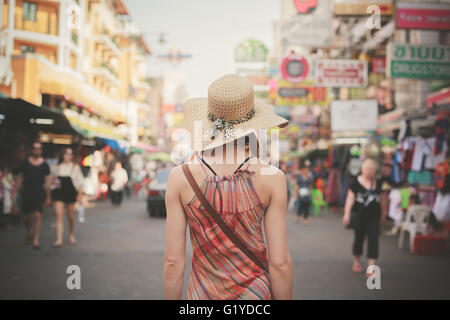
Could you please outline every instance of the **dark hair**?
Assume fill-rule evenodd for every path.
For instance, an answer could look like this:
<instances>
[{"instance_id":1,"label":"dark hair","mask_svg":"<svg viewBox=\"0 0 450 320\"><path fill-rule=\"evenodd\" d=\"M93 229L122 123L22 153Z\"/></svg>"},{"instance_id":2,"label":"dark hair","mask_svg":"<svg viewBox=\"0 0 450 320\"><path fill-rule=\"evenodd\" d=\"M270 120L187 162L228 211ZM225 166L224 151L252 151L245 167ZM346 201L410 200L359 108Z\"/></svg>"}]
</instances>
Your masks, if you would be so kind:
<instances>
[{"instance_id":1,"label":"dark hair","mask_svg":"<svg viewBox=\"0 0 450 320\"><path fill-rule=\"evenodd\" d=\"M64 147L60 153L58 161L58 164L61 164L64 160L64 154L69 150L73 151L72 152L73 157L74 156L74 152L72 148L68 147ZM72 158L72 162L74 162L74 158Z\"/></svg>"},{"instance_id":2,"label":"dark hair","mask_svg":"<svg viewBox=\"0 0 450 320\"><path fill-rule=\"evenodd\" d=\"M299 169L303 169L308 168L308 165L305 163L307 163L307 159L299 159Z\"/></svg>"}]
</instances>

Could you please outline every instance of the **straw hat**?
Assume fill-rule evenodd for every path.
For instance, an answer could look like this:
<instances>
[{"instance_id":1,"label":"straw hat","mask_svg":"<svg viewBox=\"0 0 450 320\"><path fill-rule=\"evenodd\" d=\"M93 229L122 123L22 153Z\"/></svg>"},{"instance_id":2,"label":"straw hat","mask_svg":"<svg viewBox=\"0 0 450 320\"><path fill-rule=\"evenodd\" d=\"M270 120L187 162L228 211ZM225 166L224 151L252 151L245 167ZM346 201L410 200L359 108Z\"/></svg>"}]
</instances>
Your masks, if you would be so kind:
<instances>
[{"instance_id":1,"label":"straw hat","mask_svg":"<svg viewBox=\"0 0 450 320\"><path fill-rule=\"evenodd\" d=\"M254 97L253 87L250 81L238 75L230 74L222 77L213 82L209 87L208 92L208 97L190 99L185 102L184 107L184 126L189 132L191 136L191 147L193 151L201 151L219 146L237 139L259 129L271 128L277 126L282 128L288 126L288 121L274 113L273 108L262 101Z\"/></svg>"}]
</instances>

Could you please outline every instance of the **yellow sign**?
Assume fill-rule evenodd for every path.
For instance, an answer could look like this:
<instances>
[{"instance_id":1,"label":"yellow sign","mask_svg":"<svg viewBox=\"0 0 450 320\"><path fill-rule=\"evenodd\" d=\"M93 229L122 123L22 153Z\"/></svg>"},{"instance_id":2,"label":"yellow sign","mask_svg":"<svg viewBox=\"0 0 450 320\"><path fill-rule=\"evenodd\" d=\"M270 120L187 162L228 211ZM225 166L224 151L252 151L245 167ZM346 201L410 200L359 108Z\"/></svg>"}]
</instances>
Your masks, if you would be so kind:
<instances>
[{"instance_id":1,"label":"yellow sign","mask_svg":"<svg viewBox=\"0 0 450 320\"><path fill-rule=\"evenodd\" d=\"M393 0L356 0L358 1L352 0L335 0L335 15L367 15L372 14L367 12L367 8L373 5L378 6L381 15L393 15Z\"/></svg>"}]
</instances>

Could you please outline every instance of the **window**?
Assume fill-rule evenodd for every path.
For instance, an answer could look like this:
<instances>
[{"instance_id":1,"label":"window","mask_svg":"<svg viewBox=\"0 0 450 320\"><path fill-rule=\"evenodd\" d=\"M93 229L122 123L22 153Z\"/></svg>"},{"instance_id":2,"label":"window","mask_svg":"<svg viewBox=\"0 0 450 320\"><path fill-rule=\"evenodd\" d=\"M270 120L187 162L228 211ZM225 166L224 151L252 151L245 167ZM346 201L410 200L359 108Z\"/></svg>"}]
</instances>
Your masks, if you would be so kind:
<instances>
[{"instance_id":1,"label":"window","mask_svg":"<svg viewBox=\"0 0 450 320\"><path fill-rule=\"evenodd\" d=\"M23 1L23 20L26 21L36 21L37 4L35 3Z\"/></svg>"},{"instance_id":2,"label":"window","mask_svg":"<svg viewBox=\"0 0 450 320\"><path fill-rule=\"evenodd\" d=\"M30 52L32 53L35 52L35 48L33 46L27 45L22 44L21 47L21 53L24 54Z\"/></svg>"}]
</instances>

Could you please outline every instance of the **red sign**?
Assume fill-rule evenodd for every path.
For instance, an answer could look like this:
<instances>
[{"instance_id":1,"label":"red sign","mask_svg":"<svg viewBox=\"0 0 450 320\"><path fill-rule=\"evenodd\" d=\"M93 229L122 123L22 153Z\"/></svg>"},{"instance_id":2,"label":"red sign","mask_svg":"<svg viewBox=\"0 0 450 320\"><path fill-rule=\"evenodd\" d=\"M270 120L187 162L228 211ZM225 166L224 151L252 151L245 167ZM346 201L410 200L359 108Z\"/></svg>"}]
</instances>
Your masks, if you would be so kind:
<instances>
[{"instance_id":1,"label":"red sign","mask_svg":"<svg viewBox=\"0 0 450 320\"><path fill-rule=\"evenodd\" d=\"M446 30L450 30L450 5L446 4L433 3L429 4L411 3L402 2L398 4L396 12L397 28L414 29L425 29Z\"/></svg>"},{"instance_id":2,"label":"red sign","mask_svg":"<svg viewBox=\"0 0 450 320\"><path fill-rule=\"evenodd\" d=\"M317 0L293 0L298 13L304 14L309 12L311 10L315 9L317 5Z\"/></svg>"},{"instance_id":3,"label":"red sign","mask_svg":"<svg viewBox=\"0 0 450 320\"><path fill-rule=\"evenodd\" d=\"M329 87L365 87L367 84L367 61L351 60L329 60L325 59L316 61L315 80L317 85Z\"/></svg>"},{"instance_id":4,"label":"red sign","mask_svg":"<svg viewBox=\"0 0 450 320\"><path fill-rule=\"evenodd\" d=\"M291 52L288 56L283 59L281 66L281 71L282 77L286 80L290 82L296 83L305 80L308 75L309 71L309 66L307 60L303 57L298 55L293 52Z\"/></svg>"},{"instance_id":5,"label":"red sign","mask_svg":"<svg viewBox=\"0 0 450 320\"><path fill-rule=\"evenodd\" d=\"M386 72L386 59L384 58L373 58L372 61L372 72L374 73L381 74L385 74Z\"/></svg>"}]
</instances>

